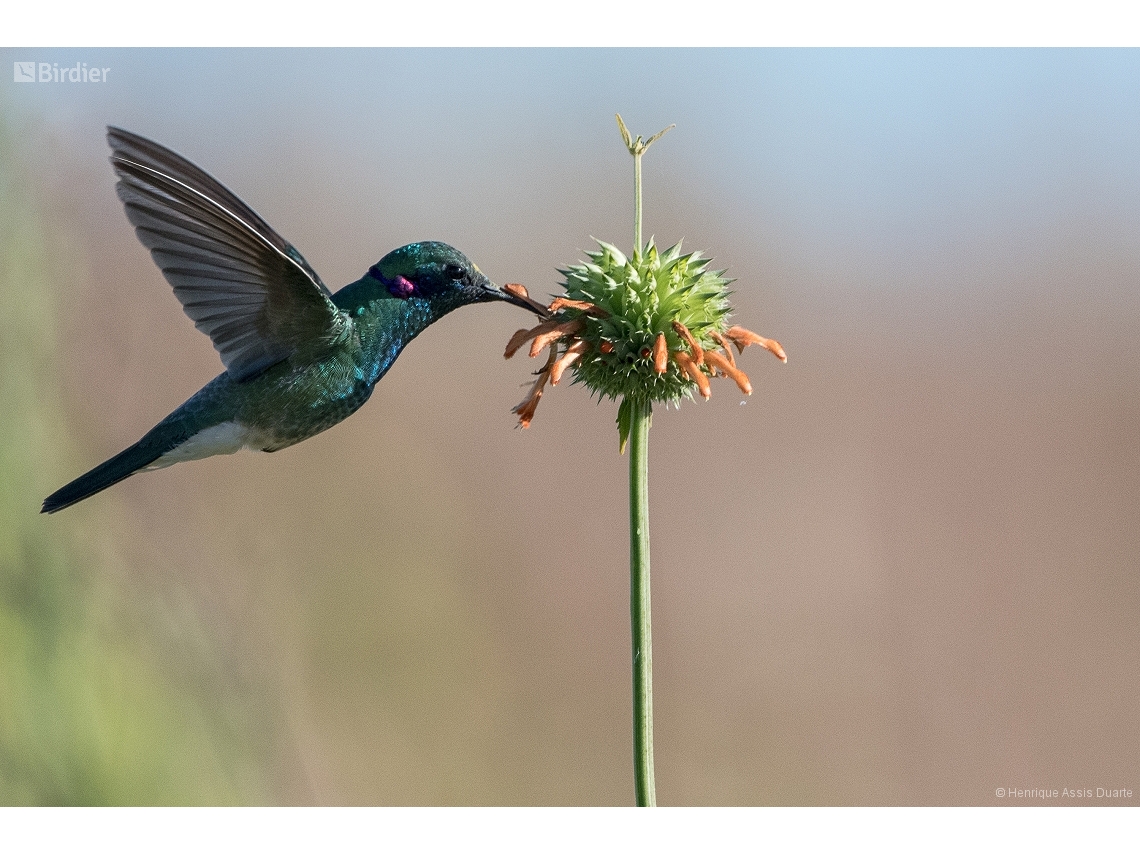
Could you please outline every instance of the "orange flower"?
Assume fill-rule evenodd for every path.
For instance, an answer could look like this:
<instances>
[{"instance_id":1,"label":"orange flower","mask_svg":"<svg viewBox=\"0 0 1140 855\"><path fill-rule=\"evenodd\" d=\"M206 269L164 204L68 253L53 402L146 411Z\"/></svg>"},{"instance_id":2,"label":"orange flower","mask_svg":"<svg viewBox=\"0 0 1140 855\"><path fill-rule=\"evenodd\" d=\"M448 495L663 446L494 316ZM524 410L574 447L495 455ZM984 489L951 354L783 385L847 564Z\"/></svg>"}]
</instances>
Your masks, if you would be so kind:
<instances>
[{"instance_id":1,"label":"orange flower","mask_svg":"<svg viewBox=\"0 0 1140 855\"><path fill-rule=\"evenodd\" d=\"M778 341L764 338L751 331L739 326L734 326L725 331L725 336L733 341L741 353L748 344L756 344L767 349L780 359L782 363L787 363L787 356Z\"/></svg>"}]
</instances>

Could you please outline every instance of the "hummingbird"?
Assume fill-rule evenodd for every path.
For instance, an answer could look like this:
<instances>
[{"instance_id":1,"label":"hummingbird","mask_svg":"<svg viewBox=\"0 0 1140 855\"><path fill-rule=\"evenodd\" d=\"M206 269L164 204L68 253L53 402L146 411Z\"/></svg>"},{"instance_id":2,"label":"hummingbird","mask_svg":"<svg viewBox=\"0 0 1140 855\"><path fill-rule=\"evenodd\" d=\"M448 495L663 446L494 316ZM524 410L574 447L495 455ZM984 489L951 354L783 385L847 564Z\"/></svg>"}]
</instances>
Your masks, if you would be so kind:
<instances>
[{"instance_id":1,"label":"hummingbird","mask_svg":"<svg viewBox=\"0 0 1140 855\"><path fill-rule=\"evenodd\" d=\"M128 448L46 497L41 512L56 513L137 473L246 448L271 452L296 444L342 421L362 406L407 344L427 327L451 311L470 304L503 300L544 316L547 312L519 286L501 287L491 282L462 252L442 242L423 241L396 248L370 267L363 277L332 294L303 256L244 202L207 173L163 145L116 127L107 127L112 166L119 179L115 188L140 241L151 253L189 318L210 338L226 369Z\"/></svg>"}]
</instances>

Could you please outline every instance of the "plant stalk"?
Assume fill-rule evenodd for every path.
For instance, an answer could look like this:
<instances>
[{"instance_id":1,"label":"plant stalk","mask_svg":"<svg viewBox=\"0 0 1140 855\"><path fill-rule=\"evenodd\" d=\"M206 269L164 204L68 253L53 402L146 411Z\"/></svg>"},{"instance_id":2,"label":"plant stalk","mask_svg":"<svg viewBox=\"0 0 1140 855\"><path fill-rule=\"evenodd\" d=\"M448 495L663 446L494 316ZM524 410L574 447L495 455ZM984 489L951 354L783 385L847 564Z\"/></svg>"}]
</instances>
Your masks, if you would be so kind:
<instances>
[{"instance_id":1,"label":"plant stalk","mask_svg":"<svg viewBox=\"0 0 1140 855\"><path fill-rule=\"evenodd\" d=\"M636 802L639 807L656 806L653 751L652 660L648 481L648 436L651 418L651 404L648 400L640 401L631 398L629 446L631 613L633 678L634 763Z\"/></svg>"},{"instance_id":2,"label":"plant stalk","mask_svg":"<svg viewBox=\"0 0 1140 855\"><path fill-rule=\"evenodd\" d=\"M634 760L636 803L639 807L656 806L653 753L652 654L648 485L648 435L651 419L651 401L626 397L621 408L629 410L630 550L631 599L631 622L633 677ZM642 155L649 146L671 129L673 124L643 142L640 136L633 138L619 114L616 118L623 139L634 160L634 258L642 255Z\"/></svg>"},{"instance_id":3,"label":"plant stalk","mask_svg":"<svg viewBox=\"0 0 1140 855\"><path fill-rule=\"evenodd\" d=\"M642 251L642 169L641 158L643 150L634 153L634 189L635 199L634 222L634 256L640 255Z\"/></svg>"}]
</instances>

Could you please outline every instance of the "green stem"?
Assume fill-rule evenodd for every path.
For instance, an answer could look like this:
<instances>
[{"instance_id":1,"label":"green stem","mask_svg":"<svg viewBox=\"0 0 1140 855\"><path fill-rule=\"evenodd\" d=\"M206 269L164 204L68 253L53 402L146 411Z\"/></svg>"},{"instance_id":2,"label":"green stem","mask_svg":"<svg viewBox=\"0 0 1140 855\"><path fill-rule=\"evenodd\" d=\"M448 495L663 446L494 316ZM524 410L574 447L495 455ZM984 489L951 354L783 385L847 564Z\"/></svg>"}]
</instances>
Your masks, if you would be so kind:
<instances>
[{"instance_id":1,"label":"green stem","mask_svg":"<svg viewBox=\"0 0 1140 855\"><path fill-rule=\"evenodd\" d=\"M651 418L651 401L626 397L619 409L619 432L622 428L623 411L628 411L628 432L630 487L630 552L633 683L634 757L636 802L639 807L656 805L653 754L651 603L650 588L650 555L648 521L648 435ZM640 136L634 139L619 114L616 118L623 139L635 162L634 187L634 258L642 254L642 174L641 157L645 150L674 126L670 125L644 142Z\"/></svg>"},{"instance_id":2,"label":"green stem","mask_svg":"<svg viewBox=\"0 0 1140 855\"><path fill-rule=\"evenodd\" d=\"M642 173L641 156L644 149L634 154L635 169L634 182L635 203L634 220L634 255L639 256L642 250Z\"/></svg>"},{"instance_id":3,"label":"green stem","mask_svg":"<svg viewBox=\"0 0 1140 855\"><path fill-rule=\"evenodd\" d=\"M648 521L648 438L651 416L651 402L626 399L630 406L629 458L630 494L630 546L634 745L634 762L636 801L638 806L656 806L653 754L652 663L650 573L650 551Z\"/></svg>"},{"instance_id":4,"label":"green stem","mask_svg":"<svg viewBox=\"0 0 1140 855\"><path fill-rule=\"evenodd\" d=\"M642 185L641 156L649 146L676 126L672 124L651 137L647 141L643 141L640 135L634 139L618 113L616 119L625 144L635 161L635 213L634 236L634 255L640 255L642 248Z\"/></svg>"}]
</instances>

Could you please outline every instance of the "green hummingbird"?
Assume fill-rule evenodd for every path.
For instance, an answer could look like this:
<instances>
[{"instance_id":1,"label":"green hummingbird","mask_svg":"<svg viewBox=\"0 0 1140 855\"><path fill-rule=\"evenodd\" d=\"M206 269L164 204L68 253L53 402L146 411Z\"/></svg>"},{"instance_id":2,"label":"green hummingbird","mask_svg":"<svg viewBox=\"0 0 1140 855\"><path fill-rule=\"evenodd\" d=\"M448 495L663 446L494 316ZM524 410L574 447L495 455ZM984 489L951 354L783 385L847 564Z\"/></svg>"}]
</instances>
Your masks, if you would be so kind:
<instances>
[{"instance_id":1,"label":"green hummingbird","mask_svg":"<svg viewBox=\"0 0 1140 855\"><path fill-rule=\"evenodd\" d=\"M226 369L130 447L45 498L41 511L54 514L138 472L247 448L271 452L298 443L338 423L361 407L407 344L432 323L462 305L504 300L544 316L544 307L526 297L524 288L499 288L457 249L437 241L412 243L388 253L361 278L332 294L301 254L240 199L204 171L164 146L119 128L109 127L110 160L119 179L116 188L130 221L197 328L209 335Z\"/></svg>"}]
</instances>

